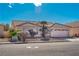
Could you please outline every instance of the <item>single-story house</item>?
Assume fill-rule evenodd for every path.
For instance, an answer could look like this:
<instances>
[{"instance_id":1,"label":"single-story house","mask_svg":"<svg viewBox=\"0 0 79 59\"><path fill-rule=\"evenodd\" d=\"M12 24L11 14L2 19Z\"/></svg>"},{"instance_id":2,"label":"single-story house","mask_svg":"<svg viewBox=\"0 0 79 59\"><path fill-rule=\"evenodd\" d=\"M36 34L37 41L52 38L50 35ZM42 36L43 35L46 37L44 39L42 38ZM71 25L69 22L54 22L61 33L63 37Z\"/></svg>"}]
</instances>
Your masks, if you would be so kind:
<instances>
[{"instance_id":1,"label":"single-story house","mask_svg":"<svg viewBox=\"0 0 79 59\"><path fill-rule=\"evenodd\" d=\"M0 37L3 37L4 35L5 26L1 24L0 25Z\"/></svg>"},{"instance_id":2,"label":"single-story house","mask_svg":"<svg viewBox=\"0 0 79 59\"><path fill-rule=\"evenodd\" d=\"M78 37L79 33L79 26L72 25L72 26L69 24L66 25L57 23L52 23L48 22L45 26L48 28L48 32L45 34L51 37L72 37L77 35ZM39 30L42 28L42 24L39 22L35 22L25 21L19 20L16 20L12 21L12 28L15 30L20 30L25 32L28 33L27 37L28 35L29 37L29 30L32 29L34 29L32 30L38 33L34 36L39 37L41 37L41 33L43 33ZM77 24L76 22L76 25L78 25L79 23ZM73 28L73 26L74 26L74 27Z\"/></svg>"},{"instance_id":3,"label":"single-story house","mask_svg":"<svg viewBox=\"0 0 79 59\"><path fill-rule=\"evenodd\" d=\"M67 23L68 26L71 26L70 31L70 36L73 37L79 37L79 21L73 21L75 22Z\"/></svg>"},{"instance_id":4,"label":"single-story house","mask_svg":"<svg viewBox=\"0 0 79 59\"><path fill-rule=\"evenodd\" d=\"M0 30L5 30L5 25L1 24L0 25Z\"/></svg>"},{"instance_id":5,"label":"single-story house","mask_svg":"<svg viewBox=\"0 0 79 59\"><path fill-rule=\"evenodd\" d=\"M0 38L7 37L9 37L9 34L7 30L7 26L2 24L0 24Z\"/></svg>"}]
</instances>

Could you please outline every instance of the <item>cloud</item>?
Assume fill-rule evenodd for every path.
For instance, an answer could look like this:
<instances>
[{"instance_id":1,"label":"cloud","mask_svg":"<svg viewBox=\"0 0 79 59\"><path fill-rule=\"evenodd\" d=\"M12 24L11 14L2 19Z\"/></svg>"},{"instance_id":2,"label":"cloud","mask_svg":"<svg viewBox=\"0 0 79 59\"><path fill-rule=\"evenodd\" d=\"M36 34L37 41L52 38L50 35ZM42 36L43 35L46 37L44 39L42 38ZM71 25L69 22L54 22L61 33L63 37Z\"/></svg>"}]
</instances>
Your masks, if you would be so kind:
<instances>
[{"instance_id":1,"label":"cloud","mask_svg":"<svg viewBox=\"0 0 79 59\"><path fill-rule=\"evenodd\" d=\"M12 8L12 6L10 5L7 6L10 8Z\"/></svg>"},{"instance_id":2,"label":"cloud","mask_svg":"<svg viewBox=\"0 0 79 59\"><path fill-rule=\"evenodd\" d=\"M41 0L34 0L33 4L37 7L41 6L42 4ZM13 5L13 3L9 3L8 7L10 8L14 8L12 7ZM18 3L21 4L26 4L24 3Z\"/></svg>"},{"instance_id":3,"label":"cloud","mask_svg":"<svg viewBox=\"0 0 79 59\"><path fill-rule=\"evenodd\" d=\"M34 3L35 6L38 7L42 5L42 4L41 0L35 0Z\"/></svg>"},{"instance_id":4,"label":"cloud","mask_svg":"<svg viewBox=\"0 0 79 59\"><path fill-rule=\"evenodd\" d=\"M24 3L18 3L21 4L26 4Z\"/></svg>"},{"instance_id":5,"label":"cloud","mask_svg":"<svg viewBox=\"0 0 79 59\"><path fill-rule=\"evenodd\" d=\"M42 3L34 3L35 6L38 7L42 5Z\"/></svg>"}]
</instances>

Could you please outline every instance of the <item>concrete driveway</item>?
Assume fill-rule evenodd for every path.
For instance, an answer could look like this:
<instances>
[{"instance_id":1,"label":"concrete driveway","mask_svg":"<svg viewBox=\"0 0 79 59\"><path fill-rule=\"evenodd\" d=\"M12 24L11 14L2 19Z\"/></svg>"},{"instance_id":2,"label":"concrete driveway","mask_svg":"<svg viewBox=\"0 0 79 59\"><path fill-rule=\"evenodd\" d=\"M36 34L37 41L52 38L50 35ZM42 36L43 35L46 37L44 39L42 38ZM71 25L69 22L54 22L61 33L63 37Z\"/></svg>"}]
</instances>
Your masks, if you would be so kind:
<instances>
[{"instance_id":1,"label":"concrete driveway","mask_svg":"<svg viewBox=\"0 0 79 59\"><path fill-rule=\"evenodd\" d=\"M21 44L4 44L0 45L0 56L79 56L79 42L54 42L56 43L52 42L54 43L35 43Z\"/></svg>"}]
</instances>

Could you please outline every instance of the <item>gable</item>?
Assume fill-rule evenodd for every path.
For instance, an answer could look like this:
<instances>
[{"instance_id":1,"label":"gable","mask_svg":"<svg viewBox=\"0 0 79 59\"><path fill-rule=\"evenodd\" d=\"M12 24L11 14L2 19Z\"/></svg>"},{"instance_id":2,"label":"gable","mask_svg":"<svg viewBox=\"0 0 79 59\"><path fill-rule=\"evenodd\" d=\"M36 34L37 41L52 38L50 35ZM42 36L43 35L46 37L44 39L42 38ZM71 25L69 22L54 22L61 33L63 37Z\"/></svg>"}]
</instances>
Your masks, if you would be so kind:
<instances>
[{"instance_id":1,"label":"gable","mask_svg":"<svg viewBox=\"0 0 79 59\"><path fill-rule=\"evenodd\" d=\"M36 28L40 27L37 22L33 22L21 21L15 21L12 23L13 29L25 30L32 29L38 29Z\"/></svg>"}]
</instances>

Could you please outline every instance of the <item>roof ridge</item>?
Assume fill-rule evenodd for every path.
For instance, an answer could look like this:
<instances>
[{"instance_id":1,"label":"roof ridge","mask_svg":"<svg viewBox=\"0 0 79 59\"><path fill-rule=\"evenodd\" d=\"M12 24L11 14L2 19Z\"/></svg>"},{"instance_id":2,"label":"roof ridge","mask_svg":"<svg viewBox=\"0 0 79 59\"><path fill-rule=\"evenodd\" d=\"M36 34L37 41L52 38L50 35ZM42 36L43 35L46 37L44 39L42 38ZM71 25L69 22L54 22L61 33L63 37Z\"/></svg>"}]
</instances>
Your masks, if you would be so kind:
<instances>
[{"instance_id":1,"label":"roof ridge","mask_svg":"<svg viewBox=\"0 0 79 59\"><path fill-rule=\"evenodd\" d=\"M51 27L52 27L57 24L60 25L61 25L72 28L72 26L70 26L58 23L55 23L50 26Z\"/></svg>"}]
</instances>

